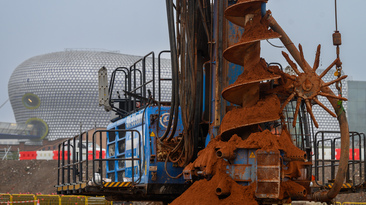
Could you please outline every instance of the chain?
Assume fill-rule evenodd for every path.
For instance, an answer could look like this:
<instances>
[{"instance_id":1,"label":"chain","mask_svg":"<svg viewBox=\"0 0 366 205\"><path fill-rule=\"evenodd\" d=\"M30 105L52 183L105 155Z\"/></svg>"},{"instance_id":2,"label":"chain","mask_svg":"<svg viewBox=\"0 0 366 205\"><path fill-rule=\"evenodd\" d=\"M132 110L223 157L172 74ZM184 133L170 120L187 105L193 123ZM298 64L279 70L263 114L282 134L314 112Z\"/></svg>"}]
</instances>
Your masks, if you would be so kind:
<instances>
[{"instance_id":1,"label":"chain","mask_svg":"<svg viewBox=\"0 0 366 205\"><path fill-rule=\"evenodd\" d=\"M336 86L335 84L337 91L338 89L338 96L342 97L342 81L340 81L336 82ZM340 78L342 74L342 66L337 66L336 69L335 76L336 74L337 78Z\"/></svg>"},{"instance_id":2,"label":"chain","mask_svg":"<svg viewBox=\"0 0 366 205\"><path fill-rule=\"evenodd\" d=\"M340 78L342 74L342 68L340 59L336 65L336 70L335 75L338 77L336 78ZM343 105L343 103L341 99L338 99L337 104L338 107L337 116L340 116L342 112L345 112ZM335 85L337 90L338 90L338 96L341 97L342 97L342 84L341 80L339 81L337 81ZM337 51L339 51L339 47L337 45ZM337 56L339 56L339 52L337 52ZM339 60L339 57L338 58Z\"/></svg>"},{"instance_id":3,"label":"chain","mask_svg":"<svg viewBox=\"0 0 366 205\"><path fill-rule=\"evenodd\" d=\"M334 1L335 5L335 26L336 30L334 34L333 35L333 43L336 47L336 52L338 61L336 64L336 71L334 75L338 78L340 78L342 74L342 64L340 60L340 47L339 47L341 44L341 35L338 30L338 27L337 22L338 24L337 17L337 0ZM337 81L336 84L336 88L338 91L338 96L342 97L342 83L341 81Z\"/></svg>"}]
</instances>

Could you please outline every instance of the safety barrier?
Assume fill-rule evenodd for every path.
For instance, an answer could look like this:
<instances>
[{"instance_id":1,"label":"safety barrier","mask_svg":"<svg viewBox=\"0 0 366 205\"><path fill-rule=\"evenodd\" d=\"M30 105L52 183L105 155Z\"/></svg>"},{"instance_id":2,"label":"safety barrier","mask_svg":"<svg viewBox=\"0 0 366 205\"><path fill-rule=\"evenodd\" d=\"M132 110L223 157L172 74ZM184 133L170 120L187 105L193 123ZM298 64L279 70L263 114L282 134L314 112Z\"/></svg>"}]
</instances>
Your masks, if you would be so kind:
<instances>
[{"instance_id":1,"label":"safety barrier","mask_svg":"<svg viewBox=\"0 0 366 205\"><path fill-rule=\"evenodd\" d=\"M61 205L112 205L112 202L105 200L105 198L103 197L98 197L80 196L69 195L67 196L62 196L61 199Z\"/></svg>"},{"instance_id":2,"label":"safety barrier","mask_svg":"<svg viewBox=\"0 0 366 205\"><path fill-rule=\"evenodd\" d=\"M318 148L318 152L322 154L319 154L318 159L323 159L323 157L326 161L327 160L331 159L331 148L324 148L323 150L320 148ZM315 160L315 156L313 154L313 160Z\"/></svg>"},{"instance_id":3,"label":"safety barrier","mask_svg":"<svg viewBox=\"0 0 366 205\"><path fill-rule=\"evenodd\" d=\"M35 151L22 151L20 152L19 153L19 160L35 160L37 157L37 152Z\"/></svg>"},{"instance_id":4,"label":"safety barrier","mask_svg":"<svg viewBox=\"0 0 366 205\"><path fill-rule=\"evenodd\" d=\"M69 155L70 157L71 155L72 154L67 152L69 151L64 151L64 156L62 156L61 152L59 156L59 152L57 151L53 151L53 158L51 159L56 160L58 160L60 156L61 159L64 158L62 159L67 160Z\"/></svg>"},{"instance_id":5,"label":"safety barrier","mask_svg":"<svg viewBox=\"0 0 366 205\"><path fill-rule=\"evenodd\" d=\"M87 203L87 198L84 196L63 196L61 199L61 204L64 205L86 205Z\"/></svg>"},{"instance_id":6,"label":"safety barrier","mask_svg":"<svg viewBox=\"0 0 366 205\"><path fill-rule=\"evenodd\" d=\"M363 151L365 150L356 148L354 150L350 149L349 150L349 160L360 160L360 154L365 152ZM324 148L323 154L322 152L320 148L319 147L319 151L321 154L319 155L319 159L322 159L324 152L324 159L331 159L331 148ZM341 149L339 148L335 148L335 159L338 160L340 159ZM354 154L354 159L352 159L352 157ZM314 156L313 157L314 159Z\"/></svg>"},{"instance_id":7,"label":"safety barrier","mask_svg":"<svg viewBox=\"0 0 366 205\"><path fill-rule=\"evenodd\" d=\"M39 205L57 205L61 204L61 197L58 195L36 195Z\"/></svg>"},{"instance_id":8,"label":"safety barrier","mask_svg":"<svg viewBox=\"0 0 366 205\"><path fill-rule=\"evenodd\" d=\"M356 160L360 160L360 156L363 152L364 154L364 149L354 148L352 152L352 149L349 150L349 160ZM335 156L336 160L339 160L340 158L341 150L340 148L336 148L335 151ZM361 158L363 158L362 156ZM353 158L354 156L354 159Z\"/></svg>"},{"instance_id":9,"label":"safety barrier","mask_svg":"<svg viewBox=\"0 0 366 205\"><path fill-rule=\"evenodd\" d=\"M58 160L59 156L59 155L58 151L20 151L19 154L19 160ZM70 154L68 151L64 151L64 155L63 158L60 154L61 159L68 160L68 157L72 158L72 151ZM88 151L88 160L92 160L93 158L93 153L92 151ZM96 150L96 159L99 159L100 154L100 150ZM102 158L104 159L106 154L105 150L102 150ZM86 159L86 153L83 153L83 159Z\"/></svg>"},{"instance_id":10,"label":"safety barrier","mask_svg":"<svg viewBox=\"0 0 366 205\"><path fill-rule=\"evenodd\" d=\"M88 197L87 201L88 203L88 205L111 205L114 204L110 201L105 200L105 198L103 197Z\"/></svg>"},{"instance_id":11,"label":"safety barrier","mask_svg":"<svg viewBox=\"0 0 366 205\"><path fill-rule=\"evenodd\" d=\"M93 152L92 151L88 151L88 160L93 160ZM100 150L96 150L95 153L96 151L95 155L95 159L99 159L100 154ZM104 159L106 155L105 151L103 149L102 151L102 159Z\"/></svg>"},{"instance_id":12,"label":"safety barrier","mask_svg":"<svg viewBox=\"0 0 366 205\"><path fill-rule=\"evenodd\" d=\"M82 196L74 195L67 195L63 196L57 195L44 195L40 194L36 195L32 194L0 194L0 205L12 205L16 204L23 205L77 205L113 205L113 201L108 201L103 197ZM366 205L366 202L336 202L333 204L340 205ZM311 204L313 202L306 202ZM295 202L291 204L296 204Z\"/></svg>"},{"instance_id":13,"label":"safety barrier","mask_svg":"<svg viewBox=\"0 0 366 205\"><path fill-rule=\"evenodd\" d=\"M53 160L54 155L53 151L36 151L37 156L36 157L37 160Z\"/></svg>"},{"instance_id":14,"label":"safety barrier","mask_svg":"<svg viewBox=\"0 0 366 205\"><path fill-rule=\"evenodd\" d=\"M12 204L15 205L37 205L37 200L34 194L12 194Z\"/></svg>"},{"instance_id":15,"label":"safety barrier","mask_svg":"<svg viewBox=\"0 0 366 205\"><path fill-rule=\"evenodd\" d=\"M9 202L12 202L12 196L9 194L0 194L0 205L7 204L9 204Z\"/></svg>"},{"instance_id":16,"label":"safety barrier","mask_svg":"<svg viewBox=\"0 0 366 205\"><path fill-rule=\"evenodd\" d=\"M0 205L56 205L110 205L114 204L110 201L106 201L104 197L78 196L72 195L63 196L57 195L44 195L38 194L40 195L28 194L0 194Z\"/></svg>"}]
</instances>

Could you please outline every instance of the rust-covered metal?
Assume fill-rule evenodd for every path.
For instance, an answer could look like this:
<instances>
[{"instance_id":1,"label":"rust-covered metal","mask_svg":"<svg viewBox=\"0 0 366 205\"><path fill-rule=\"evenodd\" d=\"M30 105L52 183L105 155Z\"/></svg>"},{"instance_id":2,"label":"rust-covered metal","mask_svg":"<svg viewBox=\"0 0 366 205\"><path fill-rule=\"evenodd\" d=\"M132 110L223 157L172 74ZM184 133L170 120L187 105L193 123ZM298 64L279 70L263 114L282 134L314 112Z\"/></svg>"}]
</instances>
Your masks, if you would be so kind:
<instances>
[{"instance_id":1,"label":"rust-covered metal","mask_svg":"<svg viewBox=\"0 0 366 205\"><path fill-rule=\"evenodd\" d=\"M231 183L229 183L227 178L223 178L219 183L215 191L216 195L220 197L226 197L230 195L231 193Z\"/></svg>"},{"instance_id":2,"label":"rust-covered metal","mask_svg":"<svg viewBox=\"0 0 366 205\"><path fill-rule=\"evenodd\" d=\"M281 167L280 152L277 150L270 151L260 150L256 150L257 159L256 163L257 169L257 179L256 177L257 184L255 196L258 198L271 198L275 199L279 198L280 194L281 178Z\"/></svg>"},{"instance_id":3,"label":"rust-covered metal","mask_svg":"<svg viewBox=\"0 0 366 205\"><path fill-rule=\"evenodd\" d=\"M275 92L272 86L265 86L267 81L279 80L283 77L281 71L275 73L269 71L268 66L264 59L260 58L260 41L273 38L280 38L281 34L269 28L269 23L267 19L271 12L262 13L261 8L261 4L265 1L253 0L243 0L225 10L225 16L235 24L244 27L244 32L240 40L227 48L223 54L224 58L233 63L244 66L244 72L239 76L237 81L225 88L222 93L223 98L229 102L241 106L227 112L222 121L220 127L220 133L222 138L228 139L235 134L245 139L251 134L261 132L259 127L265 124L271 124L280 118L280 111L281 103L277 95L270 93ZM241 183L250 183L256 180L256 186L255 197L259 200L264 200L268 202L275 202L284 198L283 193L281 196L282 172L282 166L280 150L272 144L272 148L258 149L252 157L256 156L255 173L255 179L249 178L252 166L239 166L243 164L234 164L227 167L232 178ZM309 184L301 184L294 182L290 185L299 187L289 197L306 198ZM232 159L235 155L226 150L226 153L219 149L217 156ZM310 91L313 89L308 87L305 75L300 88ZM292 175L299 170L297 168L288 174Z\"/></svg>"},{"instance_id":4,"label":"rust-covered metal","mask_svg":"<svg viewBox=\"0 0 366 205\"><path fill-rule=\"evenodd\" d=\"M244 17L245 15L254 11L259 11L262 3L266 3L269 1L265 0L239 0L237 3L229 7L225 10L225 18L237 25L244 27L245 23Z\"/></svg>"},{"instance_id":5,"label":"rust-covered metal","mask_svg":"<svg viewBox=\"0 0 366 205\"><path fill-rule=\"evenodd\" d=\"M331 90L328 86L322 86L320 89L325 95L331 104L335 111L340 128L341 134L341 153L338 171L332 188L328 191L317 192L312 195L313 200L326 202L331 200L337 196L342 187L346 174L348 166L349 152L349 130L348 123L344 109L342 105L337 97ZM280 39L295 60L303 70L311 72L311 68L310 66L303 57L303 56L296 48L291 40L280 26L275 20L273 16L269 16L268 20L272 29L282 35ZM324 85L324 81L320 79L320 83Z\"/></svg>"}]
</instances>

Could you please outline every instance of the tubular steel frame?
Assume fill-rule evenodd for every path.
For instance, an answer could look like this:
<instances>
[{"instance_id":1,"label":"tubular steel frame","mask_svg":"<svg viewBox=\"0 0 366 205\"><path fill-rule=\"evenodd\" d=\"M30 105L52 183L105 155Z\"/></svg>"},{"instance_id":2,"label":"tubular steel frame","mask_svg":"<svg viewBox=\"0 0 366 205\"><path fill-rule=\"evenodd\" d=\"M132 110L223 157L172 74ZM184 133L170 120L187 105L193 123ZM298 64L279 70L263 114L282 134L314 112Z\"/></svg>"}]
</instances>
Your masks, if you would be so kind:
<instances>
[{"instance_id":1,"label":"tubular steel frame","mask_svg":"<svg viewBox=\"0 0 366 205\"><path fill-rule=\"evenodd\" d=\"M77 190L71 190L68 188L69 185L75 185L92 182L98 186L103 187L103 175L104 177L103 168L103 161L132 161L132 182L134 185L139 183L141 179L142 175L142 163L140 162L138 167L139 177L136 181L135 178L135 170L134 161L141 161L141 134L136 130L132 130L118 129L116 130L97 130L93 133L92 138L92 158L90 159L88 155L89 151L88 147L89 139L88 133L82 133L59 144L58 149L58 172L57 183L56 187L67 187L67 189L60 192L63 193L66 191L70 193ZM131 158L103 159L103 155L102 150L103 144L102 133L106 133L109 132L126 132L124 133L131 132ZM134 133L137 133L139 141L138 144L138 149L139 157L137 158L134 157ZM99 156L96 155L96 137L99 137L100 143ZM85 141L87 146L85 150L82 148L83 136L86 137ZM89 160L92 164L92 176L90 176L89 169ZM99 173L101 178L99 183L95 176L95 173ZM83 178L83 168L85 168L86 175ZM76 149L79 149L79 157L76 153ZM85 151L86 155L84 160L83 155L84 151ZM79 145L75 146L76 144L77 139ZM94 164L98 162L98 167ZM72 151L72 160L70 154ZM67 163L64 162L66 157ZM73 149L70 152L70 147ZM65 150L66 147L68 151ZM77 179L77 174L79 176ZM99 136L96 134L99 133ZM73 142L73 145L70 143Z\"/></svg>"}]
</instances>

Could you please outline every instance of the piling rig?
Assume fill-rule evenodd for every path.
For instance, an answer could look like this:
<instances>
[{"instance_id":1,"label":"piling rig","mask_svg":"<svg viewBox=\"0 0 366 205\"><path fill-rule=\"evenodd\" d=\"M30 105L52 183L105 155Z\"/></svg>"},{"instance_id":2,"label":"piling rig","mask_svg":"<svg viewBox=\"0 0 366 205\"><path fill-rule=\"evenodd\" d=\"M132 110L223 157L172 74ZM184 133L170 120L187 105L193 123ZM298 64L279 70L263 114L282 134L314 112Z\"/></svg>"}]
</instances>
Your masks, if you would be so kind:
<instances>
[{"instance_id":1,"label":"piling rig","mask_svg":"<svg viewBox=\"0 0 366 205\"><path fill-rule=\"evenodd\" d=\"M339 82L348 76L340 76L329 83L321 80L332 67L341 67L339 55L321 74L317 74L320 56L320 44L317 49L314 64L311 68L305 59L301 45L297 49L266 7L267 0L241 0L235 1L213 0L177 0L174 5L171 0L166 0L170 45L170 51L160 52L156 62L154 53L150 53L129 67L121 67L114 70L108 85L107 72L103 67L99 73L100 105L117 114L106 130L95 132L92 137L93 143L98 137L102 142L102 133L106 133L107 154L105 159L93 149L93 154L89 160L75 154L78 147L69 147L71 140L90 140L86 132L59 145L58 194L104 195L109 200L152 200L170 202L189 189L191 184L202 179L210 179L223 170L223 176L242 186L255 186L255 198L258 203L287 203L292 200L307 200L329 202L340 192L363 190L365 182L364 158L349 161L350 133L342 101L348 100L332 92L329 85ZM315 103L339 121L341 145L340 159L334 158L334 149L330 160L319 159L319 143L324 144L324 139L320 142L311 131L312 122L318 128L318 123L312 110ZM260 41L274 38L279 38L290 54L282 53L296 75L286 74L278 63L268 63L260 55ZM161 76L161 53L171 53L171 76ZM222 201L231 193L223 181L219 183L214 191ZM161 100L162 82L171 82L171 102ZM348 167L355 165L359 167L361 177L357 181L349 175ZM118 92L118 97L113 97L118 74L122 75L123 86ZM319 100L320 96L328 99L334 110L329 109ZM324 167L329 167L332 173L329 179L324 176ZM336 32L334 41L339 53L340 37ZM358 135L361 142L366 135L352 132L352 139ZM318 176L321 169L323 177ZM66 155L69 150L73 155Z\"/></svg>"}]
</instances>

